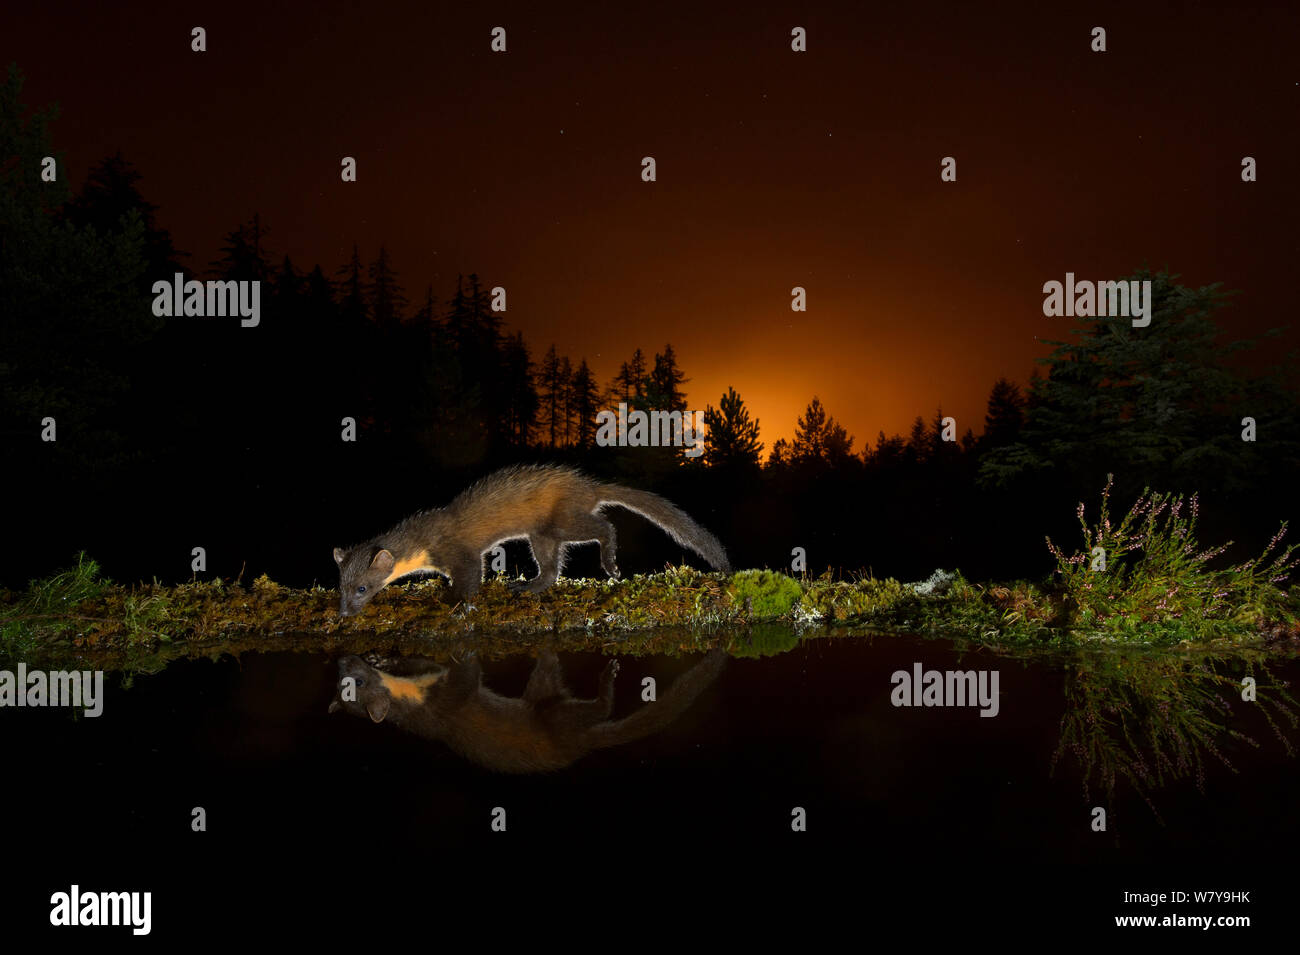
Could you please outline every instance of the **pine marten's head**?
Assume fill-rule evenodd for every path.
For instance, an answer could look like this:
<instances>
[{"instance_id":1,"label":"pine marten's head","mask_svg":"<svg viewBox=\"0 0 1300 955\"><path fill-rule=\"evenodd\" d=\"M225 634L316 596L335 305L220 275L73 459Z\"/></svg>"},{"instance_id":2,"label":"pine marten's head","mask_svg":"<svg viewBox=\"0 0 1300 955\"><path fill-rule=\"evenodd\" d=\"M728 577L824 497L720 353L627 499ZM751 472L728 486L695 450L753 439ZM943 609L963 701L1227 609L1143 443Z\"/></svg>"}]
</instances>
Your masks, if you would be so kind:
<instances>
[{"instance_id":1,"label":"pine marten's head","mask_svg":"<svg viewBox=\"0 0 1300 955\"><path fill-rule=\"evenodd\" d=\"M357 716L366 716L377 723L412 707L417 707L425 702L445 675L445 670L422 674L415 677L401 677L386 673L371 666L357 656L349 655L339 660L339 678L334 699L329 706L329 713L344 711Z\"/></svg>"},{"instance_id":2,"label":"pine marten's head","mask_svg":"<svg viewBox=\"0 0 1300 955\"><path fill-rule=\"evenodd\" d=\"M346 551L340 548L334 548L334 557L340 569L340 589L341 593L340 614L345 617L359 613L375 594L383 589L393 572L396 562L393 554L387 550L371 545L362 545Z\"/></svg>"}]
</instances>

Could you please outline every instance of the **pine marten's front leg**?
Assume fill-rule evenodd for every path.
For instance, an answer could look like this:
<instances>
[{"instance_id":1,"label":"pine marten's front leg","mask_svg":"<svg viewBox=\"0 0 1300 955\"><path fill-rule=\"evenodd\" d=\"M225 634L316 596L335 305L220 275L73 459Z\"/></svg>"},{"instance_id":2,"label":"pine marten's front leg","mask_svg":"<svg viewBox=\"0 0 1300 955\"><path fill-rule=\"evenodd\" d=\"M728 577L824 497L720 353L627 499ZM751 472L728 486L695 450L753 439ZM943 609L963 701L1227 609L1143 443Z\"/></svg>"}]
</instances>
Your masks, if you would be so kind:
<instances>
[{"instance_id":1,"label":"pine marten's front leg","mask_svg":"<svg viewBox=\"0 0 1300 955\"><path fill-rule=\"evenodd\" d=\"M450 666L442 697L444 703L456 704L472 698L481 689L482 675L481 664L477 654L473 651L467 651L459 662L455 662Z\"/></svg>"},{"instance_id":2,"label":"pine marten's front leg","mask_svg":"<svg viewBox=\"0 0 1300 955\"><path fill-rule=\"evenodd\" d=\"M482 556L463 552L451 555L447 560L447 570L451 578L451 583L454 596L465 605L463 609L468 610L473 609L472 600L481 587L483 567Z\"/></svg>"},{"instance_id":3,"label":"pine marten's front leg","mask_svg":"<svg viewBox=\"0 0 1300 955\"><path fill-rule=\"evenodd\" d=\"M532 703L536 703L553 698L567 696L568 690L564 683L559 661L554 651L548 649L542 651L537 659L524 691L522 698Z\"/></svg>"},{"instance_id":4,"label":"pine marten's front leg","mask_svg":"<svg viewBox=\"0 0 1300 955\"><path fill-rule=\"evenodd\" d=\"M444 665L431 658L414 656L384 655L373 651L362 655L362 659L375 669L397 676L407 677L420 675L445 669Z\"/></svg>"}]
</instances>

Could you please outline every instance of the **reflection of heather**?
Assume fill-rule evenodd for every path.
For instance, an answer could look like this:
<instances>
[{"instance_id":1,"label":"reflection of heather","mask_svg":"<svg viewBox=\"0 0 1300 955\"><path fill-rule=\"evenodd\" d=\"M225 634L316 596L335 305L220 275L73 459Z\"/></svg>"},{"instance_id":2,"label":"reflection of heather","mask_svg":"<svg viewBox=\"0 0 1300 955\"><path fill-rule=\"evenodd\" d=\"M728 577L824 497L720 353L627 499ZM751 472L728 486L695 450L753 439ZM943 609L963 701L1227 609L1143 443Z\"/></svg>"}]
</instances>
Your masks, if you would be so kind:
<instances>
[{"instance_id":1,"label":"reflection of heather","mask_svg":"<svg viewBox=\"0 0 1300 955\"><path fill-rule=\"evenodd\" d=\"M1151 796L1153 789L1191 777L1203 793L1206 761L1211 757L1235 773L1236 769L1219 745L1234 739L1258 749L1259 742L1228 725L1246 707L1258 707L1289 756L1295 751L1275 716L1282 716L1294 730L1300 724L1295 701L1282 685L1271 685L1267 668L1247 660L1244 673L1259 681L1255 703L1240 702L1236 711L1229 700L1241 698L1241 678L1222 672L1224 659L1208 654L1195 656L1119 651L1074 656L1066 675L1066 708L1061 723L1060 741L1051 761L1053 772L1063 754L1072 757L1079 765L1085 801L1095 785L1111 805L1119 780L1126 780L1159 818Z\"/></svg>"},{"instance_id":2,"label":"reflection of heather","mask_svg":"<svg viewBox=\"0 0 1300 955\"><path fill-rule=\"evenodd\" d=\"M1207 566L1232 544L1202 549L1194 539L1200 504L1195 493L1190 499L1146 490L1118 524L1112 524L1108 509L1112 481L1107 481L1096 526L1087 523L1082 502L1076 512L1084 536L1084 550L1068 557L1048 537L1047 546L1057 562L1057 573L1071 607L1074 626L1120 638L1149 637L1153 628L1169 631L1174 638L1205 639L1226 622L1252 625L1263 631L1296 634L1300 621L1295 604L1281 587L1297 564L1296 545L1279 549L1287 528L1284 522L1260 556L1224 570L1212 570Z\"/></svg>"}]
</instances>

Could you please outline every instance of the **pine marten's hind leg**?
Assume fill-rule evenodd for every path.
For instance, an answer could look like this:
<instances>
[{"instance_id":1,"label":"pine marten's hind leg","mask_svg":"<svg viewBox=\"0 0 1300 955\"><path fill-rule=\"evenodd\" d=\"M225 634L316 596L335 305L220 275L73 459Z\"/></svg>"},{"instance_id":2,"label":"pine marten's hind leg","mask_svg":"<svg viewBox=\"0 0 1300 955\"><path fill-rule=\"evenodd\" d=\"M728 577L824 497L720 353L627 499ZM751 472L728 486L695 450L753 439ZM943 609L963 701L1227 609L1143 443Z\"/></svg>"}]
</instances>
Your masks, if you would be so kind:
<instances>
[{"instance_id":1,"label":"pine marten's hind leg","mask_svg":"<svg viewBox=\"0 0 1300 955\"><path fill-rule=\"evenodd\" d=\"M565 522L559 533L563 540L573 542L595 541L599 545L601 566L611 578L618 579L620 575L616 557L616 530L611 522L598 513L587 513L578 511L566 516Z\"/></svg>"},{"instance_id":2,"label":"pine marten's hind leg","mask_svg":"<svg viewBox=\"0 0 1300 955\"><path fill-rule=\"evenodd\" d=\"M510 589L517 592L539 593L554 584L559 577L562 541L553 537L538 534L529 536L529 544L539 568L538 576L527 582L510 582Z\"/></svg>"},{"instance_id":3,"label":"pine marten's hind leg","mask_svg":"<svg viewBox=\"0 0 1300 955\"><path fill-rule=\"evenodd\" d=\"M608 718L613 709L615 682L619 671L620 665L617 659L610 659L603 670L599 680L599 690L597 702L603 709L602 719Z\"/></svg>"},{"instance_id":4,"label":"pine marten's hind leg","mask_svg":"<svg viewBox=\"0 0 1300 955\"><path fill-rule=\"evenodd\" d=\"M593 535L598 542L602 567L611 578L619 579L621 575L617 564L616 529L612 523L599 514L593 514L588 517L596 534Z\"/></svg>"},{"instance_id":5,"label":"pine marten's hind leg","mask_svg":"<svg viewBox=\"0 0 1300 955\"><path fill-rule=\"evenodd\" d=\"M619 669L619 662L611 658L603 669L599 679L598 695L595 700L577 702L575 707L580 707L581 718L591 724L607 720L613 711L615 682Z\"/></svg>"},{"instance_id":6,"label":"pine marten's hind leg","mask_svg":"<svg viewBox=\"0 0 1300 955\"><path fill-rule=\"evenodd\" d=\"M543 717L556 730L562 732L575 732L587 729L608 720L613 710L615 680L619 667L617 660L610 660L602 672L598 698L591 700L566 699L545 708Z\"/></svg>"}]
</instances>

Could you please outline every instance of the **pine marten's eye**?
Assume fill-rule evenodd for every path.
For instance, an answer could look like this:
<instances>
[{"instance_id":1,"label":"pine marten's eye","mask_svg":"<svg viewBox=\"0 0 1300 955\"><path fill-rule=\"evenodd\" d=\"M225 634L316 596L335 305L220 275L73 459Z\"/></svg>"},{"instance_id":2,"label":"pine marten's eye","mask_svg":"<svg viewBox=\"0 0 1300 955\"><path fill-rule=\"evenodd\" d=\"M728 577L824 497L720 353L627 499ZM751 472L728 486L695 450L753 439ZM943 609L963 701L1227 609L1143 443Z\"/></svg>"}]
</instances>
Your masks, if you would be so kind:
<instances>
[{"instance_id":1,"label":"pine marten's eye","mask_svg":"<svg viewBox=\"0 0 1300 955\"><path fill-rule=\"evenodd\" d=\"M362 584L357 591L358 595L366 593L366 587Z\"/></svg>"}]
</instances>

